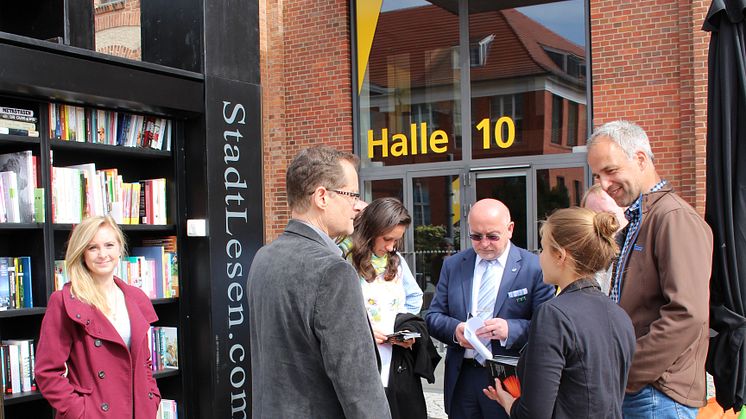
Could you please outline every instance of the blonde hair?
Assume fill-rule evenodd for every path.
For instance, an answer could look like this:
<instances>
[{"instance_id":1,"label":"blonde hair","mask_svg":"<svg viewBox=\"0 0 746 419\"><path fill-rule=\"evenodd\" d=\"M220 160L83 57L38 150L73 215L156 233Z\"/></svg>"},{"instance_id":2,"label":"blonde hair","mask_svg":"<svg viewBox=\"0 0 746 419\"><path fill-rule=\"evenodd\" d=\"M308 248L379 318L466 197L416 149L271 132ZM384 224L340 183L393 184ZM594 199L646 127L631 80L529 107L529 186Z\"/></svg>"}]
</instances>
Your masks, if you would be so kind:
<instances>
[{"instance_id":1,"label":"blonde hair","mask_svg":"<svg viewBox=\"0 0 746 419\"><path fill-rule=\"evenodd\" d=\"M126 254L126 246L123 233L115 221L111 216L93 216L85 219L74 228L69 239L65 256L65 261L73 295L82 301L95 307L106 314L110 314L110 308L105 295L98 289L85 264L84 255L87 247L101 227L108 226L113 230L119 243L122 257Z\"/></svg>"},{"instance_id":2,"label":"blonde hair","mask_svg":"<svg viewBox=\"0 0 746 419\"><path fill-rule=\"evenodd\" d=\"M548 241L553 249L544 249L549 251L558 252L562 249L567 253L567 257L573 261L575 273L581 277L587 277L602 269L607 268L618 251L618 245L613 238L619 226L618 221L612 213L602 212L597 213L585 208L574 207L557 210L546 219L541 228L541 233Z\"/></svg>"},{"instance_id":3,"label":"blonde hair","mask_svg":"<svg viewBox=\"0 0 746 419\"><path fill-rule=\"evenodd\" d=\"M600 194L605 191L603 191L601 184L597 183L594 183L586 190L582 197L580 204L580 206L585 208L588 198L593 194Z\"/></svg>"}]
</instances>

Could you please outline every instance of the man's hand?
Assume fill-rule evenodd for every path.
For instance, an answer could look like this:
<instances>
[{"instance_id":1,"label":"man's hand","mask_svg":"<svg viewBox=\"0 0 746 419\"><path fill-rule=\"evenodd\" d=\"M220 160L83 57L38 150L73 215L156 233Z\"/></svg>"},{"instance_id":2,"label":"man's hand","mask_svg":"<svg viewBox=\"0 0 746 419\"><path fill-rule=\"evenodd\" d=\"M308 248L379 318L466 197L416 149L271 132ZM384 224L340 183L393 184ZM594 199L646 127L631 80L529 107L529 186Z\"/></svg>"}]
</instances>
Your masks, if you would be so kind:
<instances>
[{"instance_id":1,"label":"man's hand","mask_svg":"<svg viewBox=\"0 0 746 419\"><path fill-rule=\"evenodd\" d=\"M476 330L476 334L480 339L501 340L507 340L509 331L507 321L501 318L493 318L485 321L484 326Z\"/></svg>"},{"instance_id":2,"label":"man's hand","mask_svg":"<svg viewBox=\"0 0 746 419\"><path fill-rule=\"evenodd\" d=\"M455 337L459 345L467 349L474 349L472 345L468 342L464 335L464 331L466 326L466 324L464 321L457 326L455 333Z\"/></svg>"}]
</instances>

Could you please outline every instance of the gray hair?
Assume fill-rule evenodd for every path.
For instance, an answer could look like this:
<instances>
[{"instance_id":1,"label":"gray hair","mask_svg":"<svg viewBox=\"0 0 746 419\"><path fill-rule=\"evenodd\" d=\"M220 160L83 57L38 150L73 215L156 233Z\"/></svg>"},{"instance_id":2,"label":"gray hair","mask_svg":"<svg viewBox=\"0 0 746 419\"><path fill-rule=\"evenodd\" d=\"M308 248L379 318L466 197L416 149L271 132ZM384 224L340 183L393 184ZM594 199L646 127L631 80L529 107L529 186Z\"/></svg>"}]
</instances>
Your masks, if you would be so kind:
<instances>
[{"instance_id":1,"label":"gray hair","mask_svg":"<svg viewBox=\"0 0 746 419\"><path fill-rule=\"evenodd\" d=\"M597 128L590 137L587 142L587 147L590 148L602 137L607 137L619 146L625 153L629 159L632 159L637 151L642 151L653 161L654 158L647 134L639 125L625 120L617 120L605 124Z\"/></svg>"}]
</instances>

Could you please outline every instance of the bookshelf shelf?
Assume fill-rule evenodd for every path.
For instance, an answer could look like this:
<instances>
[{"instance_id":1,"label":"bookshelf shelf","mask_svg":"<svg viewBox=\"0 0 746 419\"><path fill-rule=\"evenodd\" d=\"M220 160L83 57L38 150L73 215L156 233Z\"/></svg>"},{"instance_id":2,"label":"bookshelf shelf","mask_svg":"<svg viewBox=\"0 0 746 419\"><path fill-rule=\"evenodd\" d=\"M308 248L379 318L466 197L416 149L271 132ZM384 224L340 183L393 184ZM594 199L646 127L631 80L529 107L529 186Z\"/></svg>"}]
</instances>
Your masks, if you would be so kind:
<instances>
[{"instance_id":1,"label":"bookshelf shelf","mask_svg":"<svg viewBox=\"0 0 746 419\"><path fill-rule=\"evenodd\" d=\"M8 318L25 316L42 315L46 312L46 307L35 307L33 308L11 309L0 311L0 318Z\"/></svg>"},{"instance_id":2,"label":"bookshelf shelf","mask_svg":"<svg viewBox=\"0 0 746 419\"><path fill-rule=\"evenodd\" d=\"M9 144L34 145L40 145L40 138L36 137L32 137L15 135L4 134L0 134L0 140L2 143Z\"/></svg>"},{"instance_id":3,"label":"bookshelf shelf","mask_svg":"<svg viewBox=\"0 0 746 419\"><path fill-rule=\"evenodd\" d=\"M118 156L131 156L144 159L170 159L172 156L172 152L138 147L128 147L115 145L70 141L50 139L50 147L54 150L68 150L77 152L86 151L107 154L114 154Z\"/></svg>"},{"instance_id":4,"label":"bookshelf shelf","mask_svg":"<svg viewBox=\"0 0 746 419\"><path fill-rule=\"evenodd\" d=\"M35 230L42 229L45 225L41 223L0 223L0 231L5 230Z\"/></svg>"},{"instance_id":5,"label":"bookshelf shelf","mask_svg":"<svg viewBox=\"0 0 746 419\"><path fill-rule=\"evenodd\" d=\"M164 305L169 304L178 303L179 300L178 297L174 297L176 298L163 298L151 299L151 302L154 306L159 305Z\"/></svg>"},{"instance_id":6,"label":"bookshelf shelf","mask_svg":"<svg viewBox=\"0 0 746 419\"><path fill-rule=\"evenodd\" d=\"M170 224L166 225L133 224L120 224L120 228L125 232L147 232L167 234L170 233L174 233L176 229L174 225ZM55 231L71 231L75 224L52 224Z\"/></svg>"},{"instance_id":7,"label":"bookshelf shelf","mask_svg":"<svg viewBox=\"0 0 746 419\"><path fill-rule=\"evenodd\" d=\"M38 391L31 391L29 392L25 392L13 394L8 395L8 394L3 395L4 404L9 405L36 400L42 399L43 398L42 394Z\"/></svg>"},{"instance_id":8,"label":"bookshelf shelf","mask_svg":"<svg viewBox=\"0 0 746 419\"><path fill-rule=\"evenodd\" d=\"M154 371L153 374L154 378L159 379L165 378L168 377L178 376L181 372L177 369L166 369L162 370Z\"/></svg>"}]
</instances>

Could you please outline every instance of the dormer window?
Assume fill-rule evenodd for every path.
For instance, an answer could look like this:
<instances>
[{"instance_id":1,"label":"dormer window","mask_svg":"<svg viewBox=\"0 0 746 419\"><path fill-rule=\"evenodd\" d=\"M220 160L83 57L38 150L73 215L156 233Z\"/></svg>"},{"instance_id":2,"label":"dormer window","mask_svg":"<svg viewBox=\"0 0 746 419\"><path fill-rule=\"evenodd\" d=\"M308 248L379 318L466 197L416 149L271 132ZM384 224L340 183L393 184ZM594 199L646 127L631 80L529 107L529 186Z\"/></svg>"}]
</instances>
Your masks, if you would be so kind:
<instances>
[{"instance_id":1,"label":"dormer window","mask_svg":"<svg viewBox=\"0 0 746 419\"><path fill-rule=\"evenodd\" d=\"M585 63L583 59L575 55L562 51L549 49L545 47L544 50L547 55L559 68L570 76L579 79L584 79L586 70L585 67Z\"/></svg>"},{"instance_id":2,"label":"dormer window","mask_svg":"<svg viewBox=\"0 0 746 419\"><path fill-rule=\"evenodd\" d=\"M470 44L470 67L483 67L486 63L487 57L489 50L491 44L495 38L495 34L490 34L482 39L476 43Z\"/></svg>"}]
</instances>

